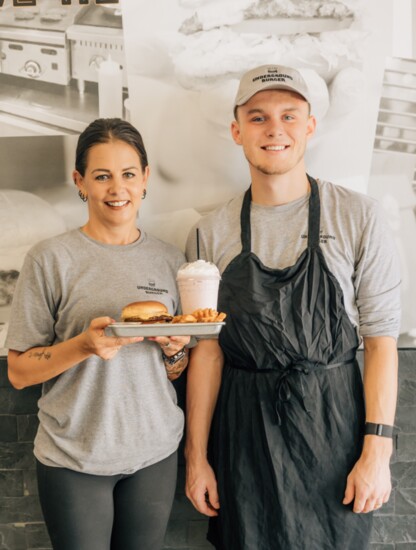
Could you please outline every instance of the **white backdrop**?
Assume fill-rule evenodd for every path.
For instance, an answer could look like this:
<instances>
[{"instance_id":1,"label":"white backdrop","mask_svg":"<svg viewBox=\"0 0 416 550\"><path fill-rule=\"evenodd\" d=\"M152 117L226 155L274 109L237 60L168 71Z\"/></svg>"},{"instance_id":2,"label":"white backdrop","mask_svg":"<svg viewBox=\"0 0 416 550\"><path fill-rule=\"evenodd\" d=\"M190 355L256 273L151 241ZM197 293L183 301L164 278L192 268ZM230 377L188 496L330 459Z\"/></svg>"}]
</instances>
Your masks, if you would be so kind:
<instances>
[{"instance_id":1,"label":"white backdrop","mask_svg":"<svg viewBox=\"0 0 416 550\"><path fill-rule=\"evenodd\" d=\"M274 62L296 66L303 71L313 90L313 108L318 120L318 129L307 154L307 168L311 175L376 195L381 187L368 186L369 181L377 181L382 163L373 164L373 176L369 180L385 56L412 56L411 1L405 0L384 0L346 0L357 12L353 22L348 18L276 18L270 21L248 20L192 34L192 17L196 14L212 23L212 14L200 10L216 0L124 0L121 4L127 79L123 94L128 97L124 114L143 134L151 166L149 192L140 215L145 228L157 236L183 248L189 228L203 214L249 185L249 172L241 150L231 139L229 129L232 118L232 102L241 73L255 65ZM49 212L51 233L78 226L85 221L86 207L78 198L71 178L77 131L60 128L39 129L39 109L34 126L29 118L15 131L2 120L6 103L0 94L0 129L8 133L0 141L0 191L8 194L9 190L35 194L38 211ZM7 321L13 278L8 272L19 271L26 248L44 236L36 230L40 216L28 207L24 227L12 227L20 219L7 215L8 231L4 231L6 219L0 210L0 284L3 276L4 293L0 290L0 349L2 323ZM403 253L405 303L407 308L405 330L411 332L415 324L416 296L410 282L415 276L408 251L415 240L412 232L401 233L396 236ZM91 82L85 90L91 119L98 116L98 86ZM237 13L247 0L222 0L218 18ZM55 84L32 84L55 96L64 89ZM78 101L76 80L72 79L63 93ZM27 79L16 77L10 81L18 89L32 86ZM407 227L413 227L412 211L406 202ZM56 106L51 102L45 120L49 120ZM37 0L41 7L55 0ZM6 81L0 70L0 87ZM269 31L274 24L275 33Z\"/></svg>"},{"instance_id":2,"label":"white backdrop","mask_svg":"<svg viewBox=\"0 0 416 550\"><path fill-rule=\"evenodd\" d=\"M276 29L276 36L262 33L261 21L251 20L248 34L231 25L193 35L185 35L177 30L196 10L182 6L199 4L183 0L125 0L123 4L126 52L130 96L129 101L131 121L143 132L153 166L153 213L189 207L204 211L246 187L249 183L246 165L241 152L231 140L229 128L232 117L232 101L241 73L254 66L269 62L292 65L302 69L311 82L315 98L313 109L318 119L318 129L307 154L307 167L312 174L365 192L369 174L373 141L385 55L391 54L392 18L391 2L376 0L355 2L359 9L355 22L347 29L343 20L333 20L331 25L324 19L313 21L314 28L333 29L313 36L307 33L309 23L302 18L284 19L277 18L272 22ZM244 4L245 0L231 2L226 0L221 6ZM284 34L285 28L301 34Z\"/></svg>"}]
</instances>

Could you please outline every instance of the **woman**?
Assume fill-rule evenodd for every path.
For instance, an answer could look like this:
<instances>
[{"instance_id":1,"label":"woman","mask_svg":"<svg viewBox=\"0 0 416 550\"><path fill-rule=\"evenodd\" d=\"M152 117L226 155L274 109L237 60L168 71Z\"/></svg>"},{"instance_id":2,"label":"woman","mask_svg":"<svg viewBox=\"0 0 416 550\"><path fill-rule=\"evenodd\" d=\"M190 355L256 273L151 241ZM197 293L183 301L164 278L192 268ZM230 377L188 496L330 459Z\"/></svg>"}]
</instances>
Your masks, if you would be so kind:
<instances>
[{"instance_id":1,"label":"woman","mask_svg":"<svg viewBox=\"0 0 416 550\"><path fill-rule=\"evenodd\" d=\"M178 295L175 282L176 271L185 259L180 251L138 229L136 221L141 202L145 198L149 171L146 153L141 136L133 126L119 119L99 119L90 124L79 137L73 176L81 198L88 203L88 220L84 226L36 244L27 254L14 295L7 346L10 382L18 389L40 383L44 385L39 403L39 426L34 448L36 458L40 501L54 550L154 550L162 546L175 490L178 446L183 431L183 415L176 403L176 392L167 377L175 378L186 366L189 337L125 338L106 335L105 330L120 314L123 307L130 302L149 299L163 302L172 314L178 307Z\"/></svg>"}]
</instances>

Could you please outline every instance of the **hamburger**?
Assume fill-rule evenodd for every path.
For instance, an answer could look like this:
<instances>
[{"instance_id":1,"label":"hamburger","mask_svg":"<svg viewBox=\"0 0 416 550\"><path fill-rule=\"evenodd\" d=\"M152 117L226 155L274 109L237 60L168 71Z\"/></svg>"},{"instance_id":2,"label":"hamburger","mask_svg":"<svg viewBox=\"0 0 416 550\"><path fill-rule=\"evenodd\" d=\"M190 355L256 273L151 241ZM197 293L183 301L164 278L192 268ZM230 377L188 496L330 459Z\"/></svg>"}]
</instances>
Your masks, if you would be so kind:
<instances>
[{"instance_id":1,"label":"hamburger","mask_svg":"<svg viewBox=\"0 0 416 550\"><path fill-rule=\"evenodd\" d=\"M127 305L122 309L121 318L123 322L139 322L145 324L172 322L173 317L168 311L165 305L157 301L137 301Z\"/></svg>"},{"instance_id":2,"label":"hamburger","mask_svg":"<svg viewBox=\"0 0 416 550\"><path fill-rule=\"evenodd\" d=\"M171 53L175 76L179 84L186 89L205 91L229 81L234 84L248 69L265 64L282 64L299 68L310 68L329 83L341 67L362 64L362 42L365 38L365 31L350 28L360 15L359 0L238 0L178 0L183 6L192 10L180 25L178 45Z\"/></svg>"},{"instance_id":3,"label":"hamburger","mask_svg":"<svg viewBox=\"0 0 416 550\"><path fill-rule=\"evenodd\" d=\"M334 19L340 21L346 18L353 18L355 15L354 11L347 1L333 0L239 0L239 2L230 1L226 2L217 0L207 2L194 6L194 14L184 21L179 29L181 33L187 35L203 31L207 31L225 26L241 25L244 21L262 20L269 19L273 20L286 19L292 18L309 19ZM245 24L246 32L251 32ZM273 34L278 34L278 27ZM254 24L252 31L256 32ZM350 4L355 0L349 0Z\"/></svg>"}]
</instances>

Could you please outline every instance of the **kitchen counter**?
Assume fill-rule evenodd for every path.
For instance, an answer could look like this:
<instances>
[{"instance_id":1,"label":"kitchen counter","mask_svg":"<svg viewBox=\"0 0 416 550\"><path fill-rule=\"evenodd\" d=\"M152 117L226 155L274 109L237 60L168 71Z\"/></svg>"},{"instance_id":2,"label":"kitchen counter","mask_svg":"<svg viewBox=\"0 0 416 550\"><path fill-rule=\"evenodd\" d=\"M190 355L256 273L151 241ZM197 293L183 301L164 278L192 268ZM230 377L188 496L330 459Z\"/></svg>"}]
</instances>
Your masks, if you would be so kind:
<instances>
[{"instance_id":1,"label":"kitchen counter","mask_svg":"<svg viewBox=\"0 0 416 550\"><path fill-rule=\"evenodd\" d=\"M0 74L0 112L16 117L16 126L21 126L25 120L39 123L40 127L50 127L56 130L61 130L60 133L75 134L82 132L88 123L98 117L98 96L96 83L86 83L84 94L78 92L77 84L74 80L67 86L32 80ZM8 124L13 125L12 118ZM43 130L38 133L45 133Z\"/></svg>"}]
</instances>

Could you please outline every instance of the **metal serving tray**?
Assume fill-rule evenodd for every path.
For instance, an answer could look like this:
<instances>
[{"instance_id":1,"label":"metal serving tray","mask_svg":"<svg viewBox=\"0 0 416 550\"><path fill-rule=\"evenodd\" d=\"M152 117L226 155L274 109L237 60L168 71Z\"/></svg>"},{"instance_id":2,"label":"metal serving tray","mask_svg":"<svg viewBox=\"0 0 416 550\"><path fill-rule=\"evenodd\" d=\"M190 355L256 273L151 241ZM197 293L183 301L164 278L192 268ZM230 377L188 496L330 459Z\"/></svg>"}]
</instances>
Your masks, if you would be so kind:
<instances>
[{"instance_id":1,"label":"metal serving tray","mask_svg":"<svg viewBox=\"0 0 416 550\"><path fill-rule=\"evenodd\" d=\"M106 327L107 334L122 337L130 337L141 336L145 337L168 336L210 336L218 335L225 322L197 323L166 323L144 324L132 322L123 322L119 323L114 323Z\"/></svg>"}]
</instances>

